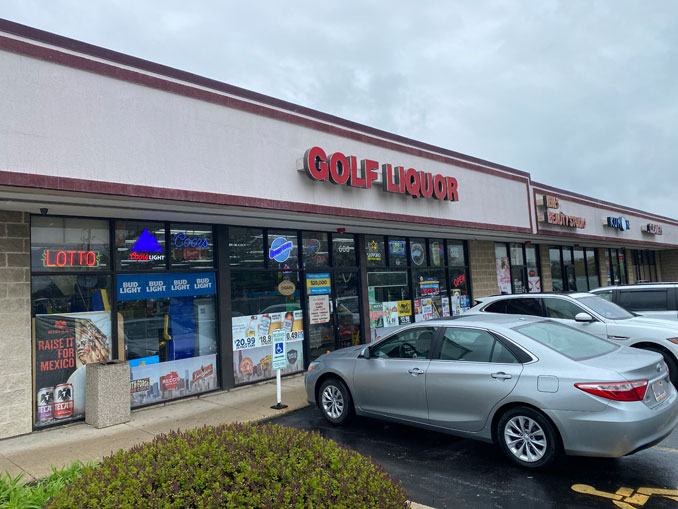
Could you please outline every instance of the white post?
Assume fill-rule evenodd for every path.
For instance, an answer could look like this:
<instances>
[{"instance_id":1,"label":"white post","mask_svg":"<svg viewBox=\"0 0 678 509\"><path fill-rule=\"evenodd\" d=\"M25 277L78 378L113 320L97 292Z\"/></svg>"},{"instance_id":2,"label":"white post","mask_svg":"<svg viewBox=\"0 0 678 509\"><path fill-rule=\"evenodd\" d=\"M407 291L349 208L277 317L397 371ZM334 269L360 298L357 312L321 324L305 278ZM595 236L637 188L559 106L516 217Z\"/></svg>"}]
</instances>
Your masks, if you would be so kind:
<instances>
[{"instance_id":1,"label":"white post","mask_svg":"<svg viewBox=\"0 0 678 509\"><path fill-rule=\"evenodd\" d=\"M277 370L276 370L277 390L277 403L279 407L281 404L281 370L279 369Z\"/></svg>"}]
</instances>

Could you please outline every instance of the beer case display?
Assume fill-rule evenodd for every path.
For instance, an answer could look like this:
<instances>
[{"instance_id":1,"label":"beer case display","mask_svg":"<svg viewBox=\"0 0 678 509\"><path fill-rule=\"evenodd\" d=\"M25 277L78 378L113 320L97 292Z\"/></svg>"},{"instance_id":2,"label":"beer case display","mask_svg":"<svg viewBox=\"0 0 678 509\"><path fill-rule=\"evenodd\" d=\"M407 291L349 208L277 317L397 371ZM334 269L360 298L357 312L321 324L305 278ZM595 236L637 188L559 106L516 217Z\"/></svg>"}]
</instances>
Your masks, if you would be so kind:
<instances>
[{"instance_id":1,"label":"beer case display","mask_svg":"<svg viewBox=\"0 0 678 509\"><path fill-rule=\"evenodd\" d=\"M282 330L286 331L287 355L287 367L282 370L283 374L291 373L303 370L303 310L268 313L237 317L232 317L232 328L234 359L234 368L235 384L241 384L271 378L276 375L272 368L272 332L276 330Z\"/></svg>"},{"instance_id":2,"label":"beer case display","mask_svg":"<svg viewBox=\"0 0 678 509\"><path fill-rule=\"evenodd\" d=\"M35 315L35 376L36 398L36 427L83 417L85 412L85 368L88 363L107 361L111 359L111 329L110 314L106 312L73 313Z\"/></svg>"}]
</instances>

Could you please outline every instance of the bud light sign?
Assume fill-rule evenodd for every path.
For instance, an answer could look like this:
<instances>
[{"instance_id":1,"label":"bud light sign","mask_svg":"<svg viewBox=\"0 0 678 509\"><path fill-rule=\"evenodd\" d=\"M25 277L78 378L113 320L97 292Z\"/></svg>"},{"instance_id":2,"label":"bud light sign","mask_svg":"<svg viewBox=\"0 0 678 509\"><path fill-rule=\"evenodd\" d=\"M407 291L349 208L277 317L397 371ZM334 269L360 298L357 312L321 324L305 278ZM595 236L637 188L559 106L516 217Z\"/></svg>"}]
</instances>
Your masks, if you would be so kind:
<instances>
[{"instance_id":1,"label":"bud light sign","mask_svg":"<svg viewBox=\"0 0 678 509\"><path fill-rule=\"evenodd\" d=\"M269 258L278 262L281 263L285 262L289 257L293 246L293 242L288 240L283 237L277 237L272 241L271 246L269 250Z\"/></svg>"}]
</instances>

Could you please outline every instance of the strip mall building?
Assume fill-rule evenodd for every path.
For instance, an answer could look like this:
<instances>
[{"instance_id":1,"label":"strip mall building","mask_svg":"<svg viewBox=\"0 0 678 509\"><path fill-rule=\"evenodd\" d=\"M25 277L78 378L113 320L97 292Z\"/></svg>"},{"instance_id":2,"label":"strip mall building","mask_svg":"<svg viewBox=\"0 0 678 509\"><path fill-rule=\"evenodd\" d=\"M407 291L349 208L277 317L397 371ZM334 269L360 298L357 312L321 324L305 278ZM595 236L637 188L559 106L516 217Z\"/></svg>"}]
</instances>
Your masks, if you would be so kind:
<instances>
[{"instance_id":1,"label":"strip mall building","mask_svg":"<svg viewBox=\"0 0 678 509\"><path fill-rule=\"evenodd\" d=\"M499 293L589 289L621 282L678 280L678 221L534 182L528 173L392 134L215 81L13 23L0 20L0 402L0 439L83 418L86 363L119 358L130 362L133 408L259 381L273 376L271 342L276 331L285 331L287 373L302 371L321 352L370 341L396 325L460 313L478 297Z\"/></svg>"}]
</instances>

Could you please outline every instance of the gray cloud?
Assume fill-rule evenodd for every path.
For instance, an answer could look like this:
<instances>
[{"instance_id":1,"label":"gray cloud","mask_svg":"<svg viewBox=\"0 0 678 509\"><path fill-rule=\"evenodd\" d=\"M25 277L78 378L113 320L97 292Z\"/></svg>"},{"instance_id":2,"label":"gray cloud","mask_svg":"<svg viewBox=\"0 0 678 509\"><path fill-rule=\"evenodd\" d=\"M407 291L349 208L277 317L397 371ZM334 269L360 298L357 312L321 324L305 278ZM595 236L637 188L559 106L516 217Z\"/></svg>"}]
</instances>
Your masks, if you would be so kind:
<instances>
[{"instance_id":1,"label":"gray cloud","mask_svg":"<svg viewBox=\"0 0 678 509\"><path fill-rule=\"evenodd\" d=\"M414 3L403 0L324 2L225 2L214 0L192 3L172 1L121 2L117 1L79 2L72 0L4 0L0 7L1 17L203 75L416 139L530 172L535 180L624 205L678 218L678 203L673 198L678 152L678 131L674 126L678 117L678 3L668 0L649 2L617 0L431 1Z\"/></svg>"}]
</instances>

